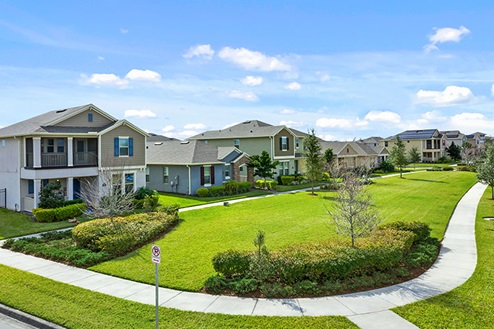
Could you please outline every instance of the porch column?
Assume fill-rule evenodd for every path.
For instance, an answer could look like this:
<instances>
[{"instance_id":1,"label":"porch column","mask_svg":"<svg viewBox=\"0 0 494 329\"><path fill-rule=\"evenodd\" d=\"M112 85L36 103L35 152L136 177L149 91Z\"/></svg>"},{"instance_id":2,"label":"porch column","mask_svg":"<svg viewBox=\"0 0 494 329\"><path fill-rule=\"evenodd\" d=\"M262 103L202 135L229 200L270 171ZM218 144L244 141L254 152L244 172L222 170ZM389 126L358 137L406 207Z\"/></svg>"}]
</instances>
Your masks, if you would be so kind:
<instances>
[{"instance_id":1,"label":"porch column","mask_svg":"<svg viewBox=\"0 0 494 329\"><path fill-rule=\"evenodd\" d=\"M67 191L67 200L73 200L73 193L74 181L73 177L69 177L68 179L67 177L67 183L66 181L67 187L66 185Z\"/></svg>"},{"instance_id":2,"label":"porch column","mask_svg":"<svg viewBox=\"0 0 494 329\"><path fill-rule=\"evenodd\" d=\"M41 138L39 137L33 137L33 167L36 168L40 168L42 167L41 162L41 151L42 153L41 146Z\"/></svg>"},{"instance_id":3,"label":"porch column","mask_svg":"<svg viewBox=\"0 0 494 329\"><path fill-rule=\"evenodd\" d=\"M34 182L34 202L33 206L34 208L38 208L39 198L39 194L41 190L41 180L39 179L35 179Z\"/></svg>"},{"instance_id":4,"label":"porch column","mask_svg":"<svg viewBox=\"0 0 494 329\"><path fill-rule=\"evenodd\" d=\"M67 140L67 154L68 158L67 161L68 167L73 167L73 137L68 137ZM69 200L71 200L70 198Z\"/></svg>"}]
</instances>

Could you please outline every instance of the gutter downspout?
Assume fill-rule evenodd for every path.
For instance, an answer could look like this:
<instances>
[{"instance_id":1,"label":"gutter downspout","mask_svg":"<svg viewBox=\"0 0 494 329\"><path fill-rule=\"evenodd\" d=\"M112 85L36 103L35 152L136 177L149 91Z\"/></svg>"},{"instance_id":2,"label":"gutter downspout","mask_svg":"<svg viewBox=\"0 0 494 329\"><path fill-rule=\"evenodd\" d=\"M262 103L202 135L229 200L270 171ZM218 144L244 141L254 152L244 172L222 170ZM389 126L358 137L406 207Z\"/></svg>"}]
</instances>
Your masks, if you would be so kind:
<instances>
[{"instance_id":1,"label":"gutter downspout","mask_svg":"<svg viewBox=\"0 0 494 329\"><path fill-rule=\"evenodd\" d=\"M188 169L188 195L192 195L191 192L191 169L189 165L186 165L186 166Z\"/></svg>"}]
</instances>

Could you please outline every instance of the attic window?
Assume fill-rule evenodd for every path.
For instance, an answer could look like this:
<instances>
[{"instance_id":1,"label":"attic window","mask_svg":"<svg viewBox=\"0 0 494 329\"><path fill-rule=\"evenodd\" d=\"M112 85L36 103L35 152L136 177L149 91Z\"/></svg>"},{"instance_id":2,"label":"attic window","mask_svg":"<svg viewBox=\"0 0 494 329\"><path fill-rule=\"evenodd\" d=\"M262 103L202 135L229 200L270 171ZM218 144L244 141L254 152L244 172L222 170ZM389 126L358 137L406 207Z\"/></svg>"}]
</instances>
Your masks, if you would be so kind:
<instances>
[{"instance_id":1,"label":"attic window","mask_svg":"<svg viewBox=\"0 0 494 329\"><path fill-rule=\"evenodd\" d=\"M88 122L93 122L93 113L88 113Z\"/></svg>"},{"instance_id":2,"label":"attic window","mask_svg":"<svg viewBox=\"0 0 494 329\"><path fill-rule=\"evenodd\" d=\"M349 148L346 149L347 153L349 153Z\"/></svg>"},{"instance_id":3,"label":"attic window","mask_svg":"<svg viewBox=\"0 0 494 329\"><path fill-rule=\"evenodd\" d=\"M57 110L56 113L62 113L66 111L68 109L65 109L61 110Z\"/></svg>"}]
</instances>

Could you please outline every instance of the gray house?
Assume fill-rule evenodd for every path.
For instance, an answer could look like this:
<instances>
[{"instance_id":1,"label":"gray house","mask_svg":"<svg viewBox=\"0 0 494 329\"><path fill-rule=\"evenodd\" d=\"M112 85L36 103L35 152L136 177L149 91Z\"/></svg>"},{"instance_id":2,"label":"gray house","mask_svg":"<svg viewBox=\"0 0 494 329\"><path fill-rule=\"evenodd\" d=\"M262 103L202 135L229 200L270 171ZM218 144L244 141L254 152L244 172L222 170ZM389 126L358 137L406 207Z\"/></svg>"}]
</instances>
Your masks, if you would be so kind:
<instances>
[{"instance_id":1,"label":"gray house","mask_svg":"<svg viewBox=\"0 0 494 329\"><path fill-rule=\"evenodd\" d=\"M100 191L110 188L119 188L122 192L135 190L145 184L146 152L146 143L147 133L125 120L118 120L92 104L51 111L4 128L0 129L0 189L7 188L7 198L6 207L10 209L30 211L38 206L40 188L52 181L60 181L67 201L78 197L87 184L99 187ZM111 175L114 179L111 186L104 182L103 173Z\"/></svg>"},{"instance_id":2,"label":"gray house","mask_svg":"<svg viewBox=\"0 0 494 329\"><path fill-rule=\"evenodd\" d=\"M147 142L147 158L146 181L147 187L160 191L191 195L196 194L197 188L204 187L219 186L231 179L239 181L246 181L247 171L244 167L249 158L246 154L234 147L219 147L198 141L182 141L169 139L165 137L153 136L152 140Z\"/></svg>"}]
</instances>

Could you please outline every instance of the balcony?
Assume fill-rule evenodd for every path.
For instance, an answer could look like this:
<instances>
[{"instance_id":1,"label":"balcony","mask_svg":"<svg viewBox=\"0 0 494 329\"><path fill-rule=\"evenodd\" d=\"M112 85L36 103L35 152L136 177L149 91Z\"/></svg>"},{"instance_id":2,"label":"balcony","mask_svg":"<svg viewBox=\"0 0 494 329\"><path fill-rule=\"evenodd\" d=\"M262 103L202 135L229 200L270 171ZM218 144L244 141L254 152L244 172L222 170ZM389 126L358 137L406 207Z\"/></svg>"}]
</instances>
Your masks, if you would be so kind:
<instances>
[{"instance_id":1,"label":"balcony","mask_svg":"<svg viewBox=\"0 0 494 329\"><path fill-rule=\"evenodd\" d=\"M98 155L93 152L75 152L74 154L73 161L73 165L76 166L97 166L98 162L98 157L96 156Z\"/></svg>"},{"instance_id":2,"label":"balcony","mask_svg":"<svg viewBox=\"0 0 494 329\"><path fill-rule=\"evenodd\" d=\"M68 167L68 157L67 153L41 153L41 168L59 168ZM73 167L80 167L97 166L98 162L97 154L93 152L75 152L73 155ZM33 153L26 153L26 168L33 169L34 167Z\"/></svg>"}]
</instances>

